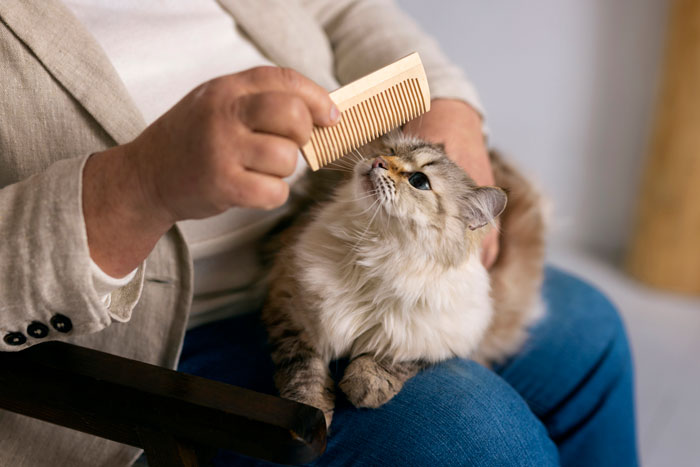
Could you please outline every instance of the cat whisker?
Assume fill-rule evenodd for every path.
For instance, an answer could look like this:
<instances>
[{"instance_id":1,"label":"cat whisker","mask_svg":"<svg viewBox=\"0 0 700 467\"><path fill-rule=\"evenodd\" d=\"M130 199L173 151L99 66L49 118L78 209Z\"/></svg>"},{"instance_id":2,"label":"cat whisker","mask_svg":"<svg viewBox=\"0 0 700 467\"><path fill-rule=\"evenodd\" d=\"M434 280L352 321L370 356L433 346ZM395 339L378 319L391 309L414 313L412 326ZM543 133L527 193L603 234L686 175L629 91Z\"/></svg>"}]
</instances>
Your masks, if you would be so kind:
<instances>
[{"instance_id":1,"label":"cat whisker","mask_svg":"<svg viewBox=\"0 0 700 467\"><path fill-rule=\"evenodd\" d=\"M377 199L361 212L355 214L355 217L359 217L363 216L372 209L376 207L378 210L381 206L377 205L380 203L380 199L378 197ZM354 235L355 238L359 238L361 236L357 235Z\"/></svg>"},{"instance_id":2,"label":"cat whisker","mask_svg":"<svg viewBox=\"0 0 700 467\"><path fill-rule=\"evenodd\" d=\"M358 197L354 199L350 200L353 202L358 201L369 198L376 197L378 190L374 190L365 196Z\"/></svg>"},{"instance_id":3,"label":"cat whisker","mask_svg":"<svg viewBox=\"0 0 700 467\"><path fill-rule=\"evenodd\" d=\"M364 196L359 197L347 200L335 200L336 202L341 203L353 203L358 201L376 196L378 192L378 190L373 190L368 194Z\"/></svg>"},{"instance_id":4,"label":"cat whisker","mask_svg":"<svg viewBox=\"0 0 700 467\"><path fill-rule=\"evenodd\" d=\"M322 170L335 171L347 173L353 173L353 170L352 170L348 168L336 168L328 166L326 166L319 169Z\"/></svg>"},{"instance_id":5,"label":"cat whisker","mask_svg":"<svg viewBox=\"0 0 700 467\"><path fill-rule=\"evenodd\" d=\"M356 162L358 162L358 163L365 159L365 156L361 153L360 153L358 149L354 149L353 153L350 153L356 156L357 156Z\"/></svg>"},{"instance_id":6,"label":"cat whisker","mask_svg":"<svg viewBox=\"0 0 700 467\"><path fill-rule=\"evenodd\" d=\"M331 168L333 169L345 171L349 173L353 173L354 171L354 165L346 164L342 164L337 161L334 162L323 168Z\"/></svg>"},{"instance_id":7,"label":"cat whisker","mask_svg":"<svg viewBox=\"0 0 700 467\"><path fill-rule=\"evenodd\" d=\"M380 203L380 199L378 197L372 204L361 212L356 215L361 216L363 215L372 209L376 205ZM378 209L381 206L377 206Z\"/></svg>"},{"instance_id":8,"label":"cat whisker","mask_svg":"<svg viewBox=\"0 0 700 467\"><path fill-rule=\"evenodd\" d=\"M354 166L358 163L360 159L357 159L355 152L349 152L344 156L344 160L350 164Z\"/></svg>"},{"instance_id":9,"label":"cat whisker","mask_svg":"<svg viewBox=\"0 0 700 467\"><path fill-rule=\"evenodd\" d=\"M350 251L352 251L358 252L357 248L361 241L365 240L365 236L371 226L376 216L379 212L381 209L381 204L378 204L376 208L374 213L367 224L366 228L365 229L360 236L358 240L353 246ZM375 204L374 202L373 205Z\"/></svg>"},{"instance_id":10,"label":"cat whisker","mask_svg":"<svg viewBox=\"0 0 700 467\"><path fill-rule=\"evenodd\" d=\"M336 162L330 164L326 166L321 168L322 169L334 169L338 170L341 169L350 172L352 171L352 168L349 166L341 164L336 161Z\"/></svg>"},{"instance_id":11,"label":"cat whisker","mask_svg":"<svg viewBox=\"0 0 700 467\"><path fill-rule=\"evenodd\" d=\"M354 156L356 155L352 152L348 152L339 160L343 160L352 167L354 168L354 166L360 161Z\"/></svg>"},{"instance_id":12,"label":"cat whisker","mask_svg":"<svg viewBox=\"0 0 700 467\"><path fill-rule=\"evenodd\" d=\"M338 159L334 160L331 164L337 164L344 163L348 165L351 165L353 161L349 160L348 157L351 153L347 153L347 154Z\"/></svg>"}]
</instances>

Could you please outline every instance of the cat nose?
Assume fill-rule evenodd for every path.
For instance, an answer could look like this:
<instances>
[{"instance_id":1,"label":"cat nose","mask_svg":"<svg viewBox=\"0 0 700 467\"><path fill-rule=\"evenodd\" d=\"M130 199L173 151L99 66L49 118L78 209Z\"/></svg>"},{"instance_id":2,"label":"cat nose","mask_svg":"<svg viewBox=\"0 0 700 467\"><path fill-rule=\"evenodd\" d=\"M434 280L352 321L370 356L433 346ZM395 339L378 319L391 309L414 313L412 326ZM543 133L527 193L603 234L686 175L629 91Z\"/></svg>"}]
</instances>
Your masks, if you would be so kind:
<instances>
[{"instance_id":1,"label":"cat nose","mask_svg":"<svg viewBox=\"0 0 700 467\"><path fill-rule=\"evenodd\" d=\"M388 164L386 160L381 157L376 157L372 163L372 167L373 169L379 167L384 168L382 169L388 170Z\"/></svg>"}]
</instances>

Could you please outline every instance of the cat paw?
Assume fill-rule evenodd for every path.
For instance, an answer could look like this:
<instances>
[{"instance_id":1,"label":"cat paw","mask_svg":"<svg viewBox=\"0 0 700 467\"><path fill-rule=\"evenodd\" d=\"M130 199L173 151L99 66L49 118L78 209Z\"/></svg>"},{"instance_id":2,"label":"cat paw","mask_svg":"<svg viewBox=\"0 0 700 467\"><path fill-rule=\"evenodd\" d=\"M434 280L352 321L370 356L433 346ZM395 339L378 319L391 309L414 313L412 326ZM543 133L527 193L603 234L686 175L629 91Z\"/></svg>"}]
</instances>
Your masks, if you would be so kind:
<instances>
[{"instance_id":1,"label":"cat paw","mask_svg":"<svg viewBox=\"0 0 700 467\"><path fill-rule=\"evenodd\" d=\"M391 375L387 374L374 360L366 356L362 356L352 361L346 370L345 374L339 385L341 389L346 395L348 399L355 407L362 408L378 408L393 398L403 384L393 381Z\"/></svg>"}]
</instances>

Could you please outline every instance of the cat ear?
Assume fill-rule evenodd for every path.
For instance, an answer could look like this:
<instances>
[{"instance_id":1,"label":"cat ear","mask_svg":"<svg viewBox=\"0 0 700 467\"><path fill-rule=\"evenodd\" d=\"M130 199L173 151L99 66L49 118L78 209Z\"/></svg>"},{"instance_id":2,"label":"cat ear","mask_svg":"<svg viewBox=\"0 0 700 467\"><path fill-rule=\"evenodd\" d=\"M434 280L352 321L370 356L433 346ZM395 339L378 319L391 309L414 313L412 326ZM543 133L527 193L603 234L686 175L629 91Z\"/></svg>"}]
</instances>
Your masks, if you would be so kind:
<instances>
[{"instance_id":1,"label":"cat ear","mask_svg":"<svg viewBox=\"0 0 700 467\"><path fill-rule=\"evenodd\" d=\"M490 222L496 217L502 213L505 208L507 201L507 195L502 189L495 187L477 187L462 198L461 213L466 225L470 230L474 230L484 226Z\"/></svg>"}]
</instances>

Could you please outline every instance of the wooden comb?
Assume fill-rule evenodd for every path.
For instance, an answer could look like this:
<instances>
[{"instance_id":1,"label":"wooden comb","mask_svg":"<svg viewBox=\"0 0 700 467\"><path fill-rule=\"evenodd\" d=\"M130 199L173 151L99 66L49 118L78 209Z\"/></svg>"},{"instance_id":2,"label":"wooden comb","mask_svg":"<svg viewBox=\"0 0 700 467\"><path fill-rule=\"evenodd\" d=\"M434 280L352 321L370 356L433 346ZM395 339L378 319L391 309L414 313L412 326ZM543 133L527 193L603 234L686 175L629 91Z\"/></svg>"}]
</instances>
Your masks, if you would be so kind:
<instances>
[{"instance_id":1,"label":"wooden comb","mask_svg":"<svg viewBox=\"0 0 700 467\"><path fill-rule=\"evenodd\" d=\"M426 75L418 53L414 53L329 93L340 112L339 122L331 127L314 127L310 140L301 149L310 168L315 171L414 118L430 110L430 95Z\"/></svg>"}]
</instances>

